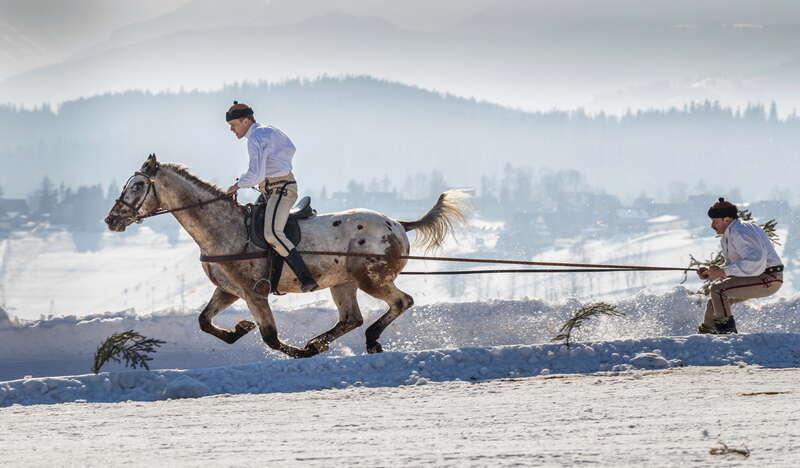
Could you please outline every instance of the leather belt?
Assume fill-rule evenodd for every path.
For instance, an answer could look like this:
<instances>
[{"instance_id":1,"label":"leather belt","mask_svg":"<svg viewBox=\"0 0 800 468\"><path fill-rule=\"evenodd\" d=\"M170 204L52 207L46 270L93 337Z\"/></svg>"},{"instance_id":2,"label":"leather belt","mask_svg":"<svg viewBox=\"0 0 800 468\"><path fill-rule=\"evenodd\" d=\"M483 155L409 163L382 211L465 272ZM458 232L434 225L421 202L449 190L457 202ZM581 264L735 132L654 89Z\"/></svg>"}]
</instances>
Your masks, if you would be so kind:
<instances>
[{"instance_id":1,"label":"leather belt","mask_svg":"<svg viewBox=\"0 0 800 468\"><path fill-rule=\"evenodd\" d=\"M279 180L267 183L266 186L271 186L285 184L289 185L290 184L296 184L296 181L291 179L286 179L288 180Z\"/></svg>"},{"instance_id":2,"label":"leather belt","mask_svg":"<svg viewBox=\"0 0 800 468\"><path fill-rule=\"evenodd\" d=\"M781 265L777 265L775 266L769 267L765 269L764 274L775 273L783 272L785 266Z\"/></svg>"},{"instance_id":3,"label":"leather belt","mask_svg":"<svg viewBox=\"0 0 800 468\"><path fill-rule=\"evenodd\" d=\"M296 181L292 180L288 180L286 181L279 181L267 184L265 188L264 192L267 197L271 196L273 194L279 193L284 196L288 196L288 192L287 187L289 185L296 184Z\"/></svg>"}]
</instances>

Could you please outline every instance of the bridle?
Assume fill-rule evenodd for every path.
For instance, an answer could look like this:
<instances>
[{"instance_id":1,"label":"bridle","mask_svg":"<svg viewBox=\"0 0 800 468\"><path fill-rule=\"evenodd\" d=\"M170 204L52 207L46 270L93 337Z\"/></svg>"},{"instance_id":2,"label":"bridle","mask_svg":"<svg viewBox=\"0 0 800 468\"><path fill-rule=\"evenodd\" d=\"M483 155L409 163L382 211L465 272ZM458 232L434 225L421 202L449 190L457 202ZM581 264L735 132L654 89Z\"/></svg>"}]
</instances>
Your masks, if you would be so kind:
<instances>
[{"instance_id":1,"label":"bridle","mask_svg":"<svg viewBox=\"0 0 800 468\"><path fill-rule=\"evenodd\" d=\"M155 198L158 206L162 206L155 188L154 179L161 166L157 162L151 173L143 171L136 171L128 180L124 186L127 187L136 176L141 176L145 178L147 182L147 188L144 194L136 205L126 202L123 198L125 192L125 187L116 202L121 204L133 211L134 215L124 219L133 221L131 222L141 223L144 219L155 216L194 208L215 202L224 199L232 199L236 201L235 193L233 196L226 194L203 201L177 208L171 209L167 209L159 208L150 213L144 214L140 214L140 210L147 200L151 192Z\"/></svg>"}]
</instances>

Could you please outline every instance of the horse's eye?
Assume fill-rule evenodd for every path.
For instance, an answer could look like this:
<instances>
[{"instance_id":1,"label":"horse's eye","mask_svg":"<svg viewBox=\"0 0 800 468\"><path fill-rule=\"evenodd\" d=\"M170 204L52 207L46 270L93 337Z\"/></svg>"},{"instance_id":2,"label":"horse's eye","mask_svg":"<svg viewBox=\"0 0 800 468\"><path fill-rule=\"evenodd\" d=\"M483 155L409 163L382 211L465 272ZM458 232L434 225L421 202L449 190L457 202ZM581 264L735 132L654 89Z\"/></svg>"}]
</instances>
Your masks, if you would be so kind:
<instances>
[{"instance_id":1,"label":"horse's eye","mask_svg":"<svg viewBox=\"0 0 800 468\"><path fill-rule=\"evenodd\" d=\"M134 184L131 189L133 192L137 192L141 191L142 187L143 186L138 183L136 184Z\"/></svg>"}]
</instances>

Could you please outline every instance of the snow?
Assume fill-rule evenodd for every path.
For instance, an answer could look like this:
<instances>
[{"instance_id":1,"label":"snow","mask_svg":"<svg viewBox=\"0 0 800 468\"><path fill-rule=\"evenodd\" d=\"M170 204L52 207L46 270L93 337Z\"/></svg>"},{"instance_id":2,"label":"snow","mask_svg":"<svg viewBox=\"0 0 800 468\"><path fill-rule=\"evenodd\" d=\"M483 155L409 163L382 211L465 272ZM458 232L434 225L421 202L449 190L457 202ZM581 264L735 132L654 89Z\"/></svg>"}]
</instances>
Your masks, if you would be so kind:
<instances>
[{"instance_id":1,"label":"snow","mask_svg":"<svg viewBox=\"0 0 800 468\"><path fill-rule=\"evenodd\" d=\"M678 216L674 215L661 215L647 220L647 223L653 224L666 223L671 223L682 219Z\"/></svg>"},{"instance_id":2,"label":"snow","mask_svg":"<svg viewBox=\"0 0 800 468\"><path fill-rule=\"evenodd\" d=\"M770 334L758 333L728 336L700 335L575 343L569 347L559 344L517 345L433 350L410 352L386 352L378 355L326 356L297 360L280 359L242 365L183 370L123 371L62 377L27 378L0 383L0 406L61 403L81 400L90 402L151 401L173 398L186 398L222 394L294 392L332 388L365 387L390 387L462 380L473 381L542 375L607 372L616 373L640 369L658 369L688 366L755 365L778 368L800 366L800 333Z\"/></svg>"},{"instance_id":3,"label":"snow","mask_svg":"<svg viewBox=\"0 0 800 468\"><path fill-rule=\"evenodd\" d=\"M283 355L266 348L258 334L253 332L233 345L228 345L201 331L197 321L198 312L167 311L143 316L128 311L83 317L62 317L20 324L10 322L0 323L0 380L20 379L26 376L46 376L80 374L89 371L94 352L101 342L113 333L133 329L145 336L165 341L150 364L152 369L211 367L283 359ZM476 347L546 343L557 334L562 323L588 301L569 299L558 302L531 300L448 303L415 306L394 322L383 334L381 341L387 351L415 352L433 349ZM706 305L682 286L656 295L645 291L612 302L625 317L594 317L573 335L575 340L598 341L641 339L657 336L683 336L695 333ZM732 306L742 333L800 333L800 298L750 301ZM338 316L334 309L323 307L274 310L279 332L283 340L301 347L312 337L330 328ZM327 356L351 356L365 352L364 331L385 309L364 310L365 324L334 342ZM241 319L251 317L247 309L231 308L215 319L220 326L231 327ZM105 370L122 370L119 365L108 363Z\"/></svg>"},{"instance_id":4,"label":"snow","mask_svg":"<svg viewBox=\"0 0 800 468\"><path fill-rule=\"evenodd\" d=\"M211 289L196 260L196 246L185 238L170 246L163 237L144 230L133 236L101 239L102 250L78 253L60 234L0 241L0 290L11 318L0 312L0 444L14 451L0 451L0 465L100 465L130 463L244 465L257 461L282 465L521 465L699 465L759 462L788 467L798 458L800 402L794 395L800 364L800 297L788 283L777 296L732 306L742 335L723 336L693 335L704 312L704 300L691 294L698 281L677 287L681 274L629 272L580 276L472 277L462 280L402 277L398 283L415 297L416 304L386 330L381 340L387 353L365 355L364 331L385 309L385 305L360 295L366 324L335 342L327 354L295 361L266 348L256 332L229 346L199 330L197 316ZM633 237L595 240L562 239L552 248L536 255L536 260L684 265L687 251L700 256L716 249L718 240L681 229L669 229ZM327 293L282 297L272 301L281 339L298 346L334 325L337 315ZM110 334L130 329L165 341L147 370L129 370L110 362L99 375L87 374L96 348ZM571 347L549 341L564 321L583 305L603 299L612 302L625 317L595 317L574 333ZM444 255L465 255L496 241L495 226L474 224L477 233L450 245ZM708 455L718 441L754 449L750 460ZM215 319L226 328L251 315L238 303ZM452 266L412 261L408 269L445 269Z\"/></svg>"},{"instance_id":5,"label":"snow","mask_svg":"<svg viewBox=\"0 0 800 468\"><path fill-rule=\"evenodd\" d=\"M294 393L222 395L202 398L106 404L86 403L0 407L0 445L14 450L0 450L0 466L103 466L113 465L182 466L248 466L256 464L283 466L577 466L795 466L800 454L800 400L797 396L798 369L768 369L751 366L726 366L711 368L688 367L654 371L636 370L618 374L518 377L479 382L448 381L388 388L356 387ZM721 441L732 447L751 449L751 457L710 455L709 450Z\"/></svg>"},{"instance_id":6,"label":"snow","mask_svg":"<svg viewBox=\"0 0 800 468\"><path fill-rule=\"evenodd\" d=\"M163 393L164 397L168 399L191 398L196 398L209 395L211 391L208 386L201 382L186 375L182 375L165 386Z\"/></svg>"}]
</instances>

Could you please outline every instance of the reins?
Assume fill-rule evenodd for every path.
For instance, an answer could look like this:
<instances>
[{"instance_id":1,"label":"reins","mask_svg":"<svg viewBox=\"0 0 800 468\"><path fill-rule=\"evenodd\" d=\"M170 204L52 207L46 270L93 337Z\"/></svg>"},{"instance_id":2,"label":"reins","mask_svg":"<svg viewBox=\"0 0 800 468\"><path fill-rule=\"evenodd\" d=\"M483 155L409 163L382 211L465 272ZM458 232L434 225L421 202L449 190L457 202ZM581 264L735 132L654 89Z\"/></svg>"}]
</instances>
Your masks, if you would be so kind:
<instances>
[{"instance_id":1,"label":"reins","mask_svg":"<svg viewBox=\"0 0 800 468\"><path fill-rule=\"evenodd\" d=\"M235 202L235 197L225 194L211 199L184 206L178 208L170 209L158 209L151 213L144 215L136 216L137 222L147 218L155 216L160 215L177 212L194 208L202 206L224 199L233 199Z\"/></svg>"},{"instance_id":2,"label":"reins","mask_svg":"<svg viewBox=\"0 0 800 468\"><path fill-rule=\"evenodd\" d=\"M144 219L160 215L177 212L199 207L225 199L231 199L236 203L236 194L231 195L225 194L206 200L176 208L170 209L166 209L160 208L150 213L142 215L138 213L152 191L160 207L161 203L154 185L154 178L161 166L157 163L152 174L137 170L125 186L127 186L131 179L137 175L145 177L148 183L146 192L137 205L135 206L125 201L121 195L116 201L132 210L134 214L131 219L140 224Z\"/></svg>"}]
</instances>

